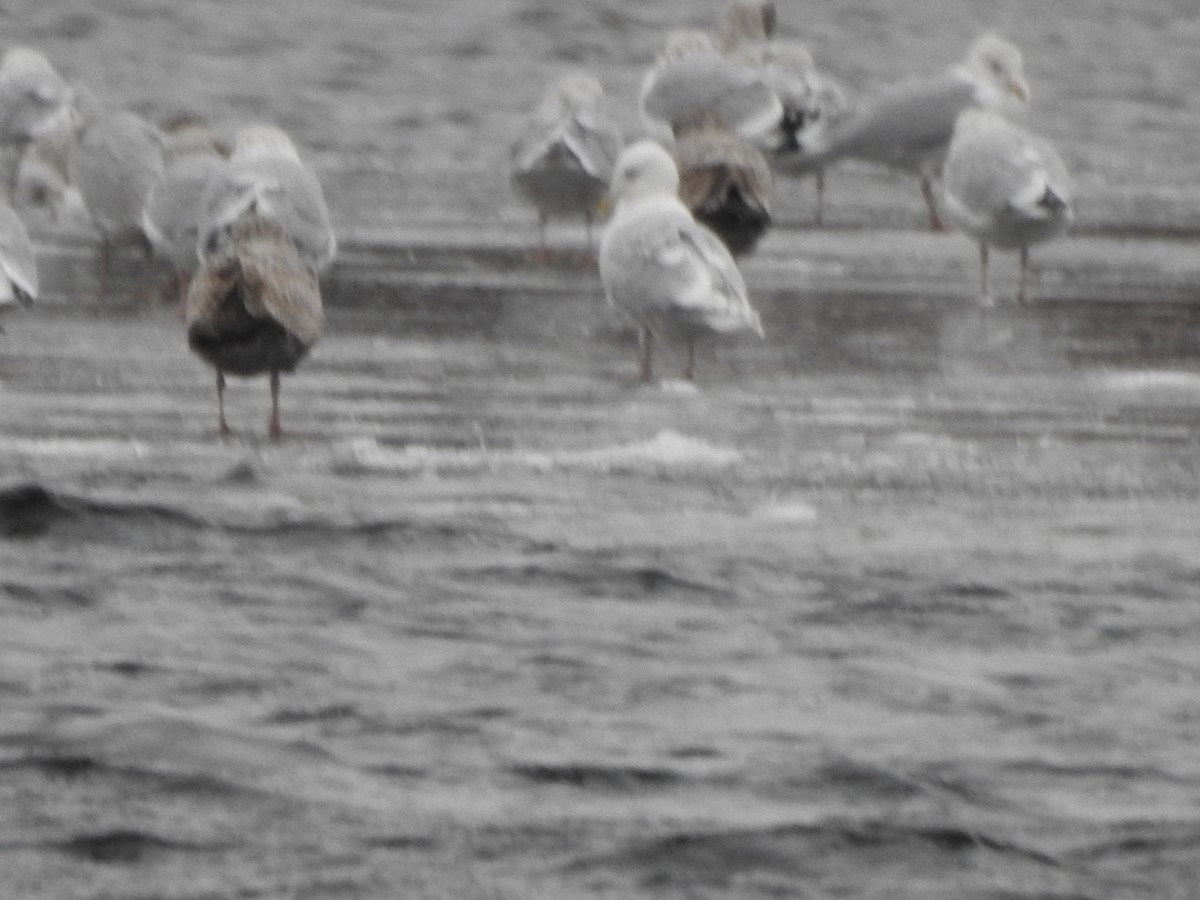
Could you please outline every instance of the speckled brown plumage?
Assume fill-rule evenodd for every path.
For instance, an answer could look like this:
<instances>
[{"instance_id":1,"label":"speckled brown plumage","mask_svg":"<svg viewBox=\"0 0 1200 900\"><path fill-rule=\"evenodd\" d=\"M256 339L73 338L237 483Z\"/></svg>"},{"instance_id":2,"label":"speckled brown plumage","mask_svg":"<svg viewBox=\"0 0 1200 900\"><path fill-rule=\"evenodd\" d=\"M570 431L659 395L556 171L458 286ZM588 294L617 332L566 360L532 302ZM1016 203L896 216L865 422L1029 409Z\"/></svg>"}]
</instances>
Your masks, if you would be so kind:
<instances>
[{"instance_id":1,"label":"speckled brown plumage","mask_svg":"<svg viewBox=\"0 0 1200 900\"><path fill-rule=\"evenodd\" d=\"M292 371L324 331L324 314L316 275L277 224L250 213L215 238L216 247L209 247L187 294L186 319L189 347L217 370L219 430L228 434L223 407L224 375L250 376L270 374L273 410L267 426L271 437L281 434L278 407L279 373Z\"/></svg>"},{"instance_id":2,"label":"speckled brown plumage","mask_svg":"<svg viewBox=\"0 0 1200 900\"><path fill-rule=\"evenodd\" d=\"M677 132L674 154L680 174L680 198L697 219L714 230L734 255L742 255L752 251L770 224L769 196L771 188L771 170L761 151L750 142L715 123L706 123Z\"/></svg>"}]
</instances>

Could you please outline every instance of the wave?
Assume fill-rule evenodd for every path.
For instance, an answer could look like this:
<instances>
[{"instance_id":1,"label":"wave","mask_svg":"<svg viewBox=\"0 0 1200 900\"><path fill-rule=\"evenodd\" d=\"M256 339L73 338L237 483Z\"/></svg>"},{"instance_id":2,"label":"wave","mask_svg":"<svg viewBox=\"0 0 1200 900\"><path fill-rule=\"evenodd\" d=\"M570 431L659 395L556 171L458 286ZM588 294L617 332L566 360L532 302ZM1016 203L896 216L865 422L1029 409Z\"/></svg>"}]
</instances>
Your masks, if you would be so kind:
<instances>
[{"instance_id":1,"label":"wave","mask_svg":"<svg viewBox=\"0 0 1200 900\"><path fill-rule=\"evenodd\" d=\"M335 467L342 472L388 472L408 474L485 472L500 469L517 469L537 472L580 471L601 474L677 474L717 470L743 463L744 456L735 449L722 447L669 430L663 430L650 439L591 448L548 450L447 449L416 445L397 450L382 445L372 438L357 438L337 446L334 455Z\"/></svg>"},{"instance_id":2,"label":"wave","mask_svg":"<svg viewBox=\"0 0 1200 900\"><path fill-rule=\"evenodd\" d=\"M96 498L53 489L39 482L0 487L0 539L33 540L50 534L85 541L147 548L195 543L204 532L217 531L237 535L294 538L301 541L332 537L403 538L407 543L425 539L440 545L460 540L503 544L515 543L489 521L462 522L406 512L345 510L295 503L263 502L261 496L240 494L224 502L214 502L212 498L196 499L204 492L199 488L191 493L196 509L183 506L188 498L156 500ZM39 586L4 582L0 586L16 599L63 605L89 606L95 600L85 591L55 589L50 596Z\"/></svg>"},{"instance_id":3,"label":"wave","mask_svg":"<svg viewBox=\"0 0 1200 900\"><path fill-rule=\"evenodd\" d=\"M709 888L728 888L735 884L822 884L830 888L842 882L861 886L862 873L868 872L880 888L893 879L903 885L911 875L928 884L936 871L954 879L957 898L1001 897L997 892L1015 882L1062 882L1063 861L1048 852L976 830L948 824L839 819L759 828L681 830L634 840L614 851L577 857L564 866L573 873L604 871L624 874L642 885L652 883L663 893ZM1010 898L1055 896L1039 888L1031 893L1003 893ZM973 866L967 861L972 855L986 855L987 865ZM890 889L880 896L895 896Z\"/></svg>"}]
</instances>

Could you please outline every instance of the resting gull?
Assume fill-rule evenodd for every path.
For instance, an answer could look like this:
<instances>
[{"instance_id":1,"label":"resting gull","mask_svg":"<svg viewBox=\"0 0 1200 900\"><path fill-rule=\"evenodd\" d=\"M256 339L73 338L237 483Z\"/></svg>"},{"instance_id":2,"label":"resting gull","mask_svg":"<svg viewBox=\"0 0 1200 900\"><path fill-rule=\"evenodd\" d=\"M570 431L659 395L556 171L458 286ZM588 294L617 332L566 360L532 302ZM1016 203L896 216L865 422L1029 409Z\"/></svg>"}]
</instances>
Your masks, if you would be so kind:
<instances>
[{"instance_id":1,"label":"resting gull","mask_svg":"<svg viewBox=\"0 0 1200 900\"><path fill-rule=\"evenodd\" d=\"M106 296L113 251L121 244L136 243L149 258L152 248L142 226L142 210L151 189L162 176L164 141L162 133L138 114L124 109L111 110L103 106L85 88L76 90L77 129L68 153L69 183L77 189L99 235L97 293L102 298Z\"/></svg>"},{"instance_id":2,"label":"resting gull","mask_svg":"<svg viewBox=\"0 0 1200 900\"><path fill-rule=\"evenodd\" d=\"M841 159L850 158L880 163L919 175L931 229L945 228L938 213L932 185L938 175L959 113L971 105L1006 112L1022 109L1028 101L1029 89L1024 77L1021 52L1010 42L990 32L975 40L962 61L939 75L902 83L864 101L853 113L839 120L825 119L799 135L796 165L822 165Z\"/></svg>"},{"instance_id":3,"label":"resting gull","mask_svg":"<svg viewBox=\"0 0 1200 900\"><path fill-rule=\"evenodd\" d=\"M831 76L818 70L807 47L798 41L785 39L774 39L761 46L758 62L767 82L777 94L783 106L785 144L770 155L768 160L774 172L785 177L800 178L814 176L816 191L815 223L820 226L824 220L825 163L800 152L800 136L818 127L830 127L850 116L852 107L846 88Z\"/></svg>"},{"instance_id":4,"label":"resting gull","mask_svg":"<svg viewBox=\"0 0 1200 900\"><path fill-rule=\"evenodd\" d=\"M651 344L654 337L680 339L688 346L683 378L694 379L696 339L704 335L751 331L763 336L761 319L750 303L747 288L730 252L715 234L696 220L678 198L679 176L670 154L654 141L643 139L628 147L618 160L611 188L616 208L601 240L599 268L608 302L638 325L641 348L639 375L644 381L652 379Z\"/></svg>"},{"instance_id":5,"label":"resting gull","mask_svg":"<svg viewBox=\"0 0 1200 900\"><path fill-rule=\"evenodd\" d=\"M547 90L524 124L524 129L510 149L510 174L516 189L537 209L539 249L534 259L545 264L551 259L546 240L546 227L549 217L580 216L586 223L589 255L592 248L592 223L598 205L607 192L614 164L623 144L621 132L610 112L602 85L594 76L584 72L573 72L566 75Z\"/></svg>"},{"instance_id":6,"label":"resting gull","mask_svg":"<svg viewBox=\"0 0 1200 900\"><path fill-rule=\"evenodd\" d=\"M969 109L961 113L947 154L943 176L945 208L949 221L979 241L981 269L981 303L991 305L987 275L989 247L1019 250L1020 272L1018 302L1026 302L1025 285L1030 245L1059 236L1073 220L1071 181L1060 157L1049 143L989 110Z\"/></svg>"},{"instance_id":7,"label":"resting gull","mask_svg":"<svg viewBox=\"0 0 1200 900\"><path fill-rule=\"evenodd\" d=\"M316 273L277 222L259 215L252 204L233 221L211 233L185 301L188 347L216 370L219 434L230 434L224 411L225 374L246 377L269 374L271 406L267 433L272 439L282 436L279 407L280 373L292 372L324 330L325 319Z\"/></svg>"}]
</instances>

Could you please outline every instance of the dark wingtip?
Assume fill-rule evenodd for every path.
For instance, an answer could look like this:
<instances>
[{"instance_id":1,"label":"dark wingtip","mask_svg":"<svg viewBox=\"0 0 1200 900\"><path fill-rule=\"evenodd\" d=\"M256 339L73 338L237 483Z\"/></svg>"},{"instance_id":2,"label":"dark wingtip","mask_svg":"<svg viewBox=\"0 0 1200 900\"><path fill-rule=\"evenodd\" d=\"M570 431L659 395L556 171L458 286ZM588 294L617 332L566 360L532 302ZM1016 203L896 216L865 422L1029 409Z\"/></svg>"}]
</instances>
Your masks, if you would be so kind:
<instances>
[{"instance_id":1,"label":"dark wingtip","mask_svg":"<svg viewBox=\"0 0 1200 900\"><path fill-rule=\"evenodd\" d=\"M1067 201L1048 186L1038 201L1038 205L1052 211L1060 211L1066 209L1068 205Z\"/></svg>"}]
</instances>

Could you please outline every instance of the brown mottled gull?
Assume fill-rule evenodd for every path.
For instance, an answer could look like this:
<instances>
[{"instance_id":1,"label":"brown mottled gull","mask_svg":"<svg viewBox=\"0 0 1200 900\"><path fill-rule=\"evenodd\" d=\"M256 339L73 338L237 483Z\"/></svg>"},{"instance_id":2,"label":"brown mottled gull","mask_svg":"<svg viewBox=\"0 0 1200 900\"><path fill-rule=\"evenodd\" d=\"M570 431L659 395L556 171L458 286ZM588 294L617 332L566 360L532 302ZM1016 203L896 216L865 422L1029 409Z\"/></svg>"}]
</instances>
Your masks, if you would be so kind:
<instances>
[{"instance_id":1,"label":"brown mottled gull","mask_svg":"<svg viewBox=\"0 0 1200 900\"><path fill-rule=\"evenodd\" d=\"M708 122L687 128L677 135L673 148L673 154L680 177L679 197L698 221L712 229L735 256L752 252L771 222L770 205L771 173L766 159L759 149L718 122Z\"/></svg>"},{"instance_id":2,"label":"brown mottled gull","mask_svg":"<svg viewBox=\"0 0 1200 900\"><path fill-rule=\"evenodd\" d=\"M253 204L234 220L212 233L186 298L186 322L189 347L216 370L219 434L230 434L224 411L225 375L248 377L267 373L270 381L271 410L267 425L269 437L278 438L282 433L279 408L280 373L292 372L324 330L325 319L316 273L278 222L259 215Z\"/></svg>"}]
</instances>

